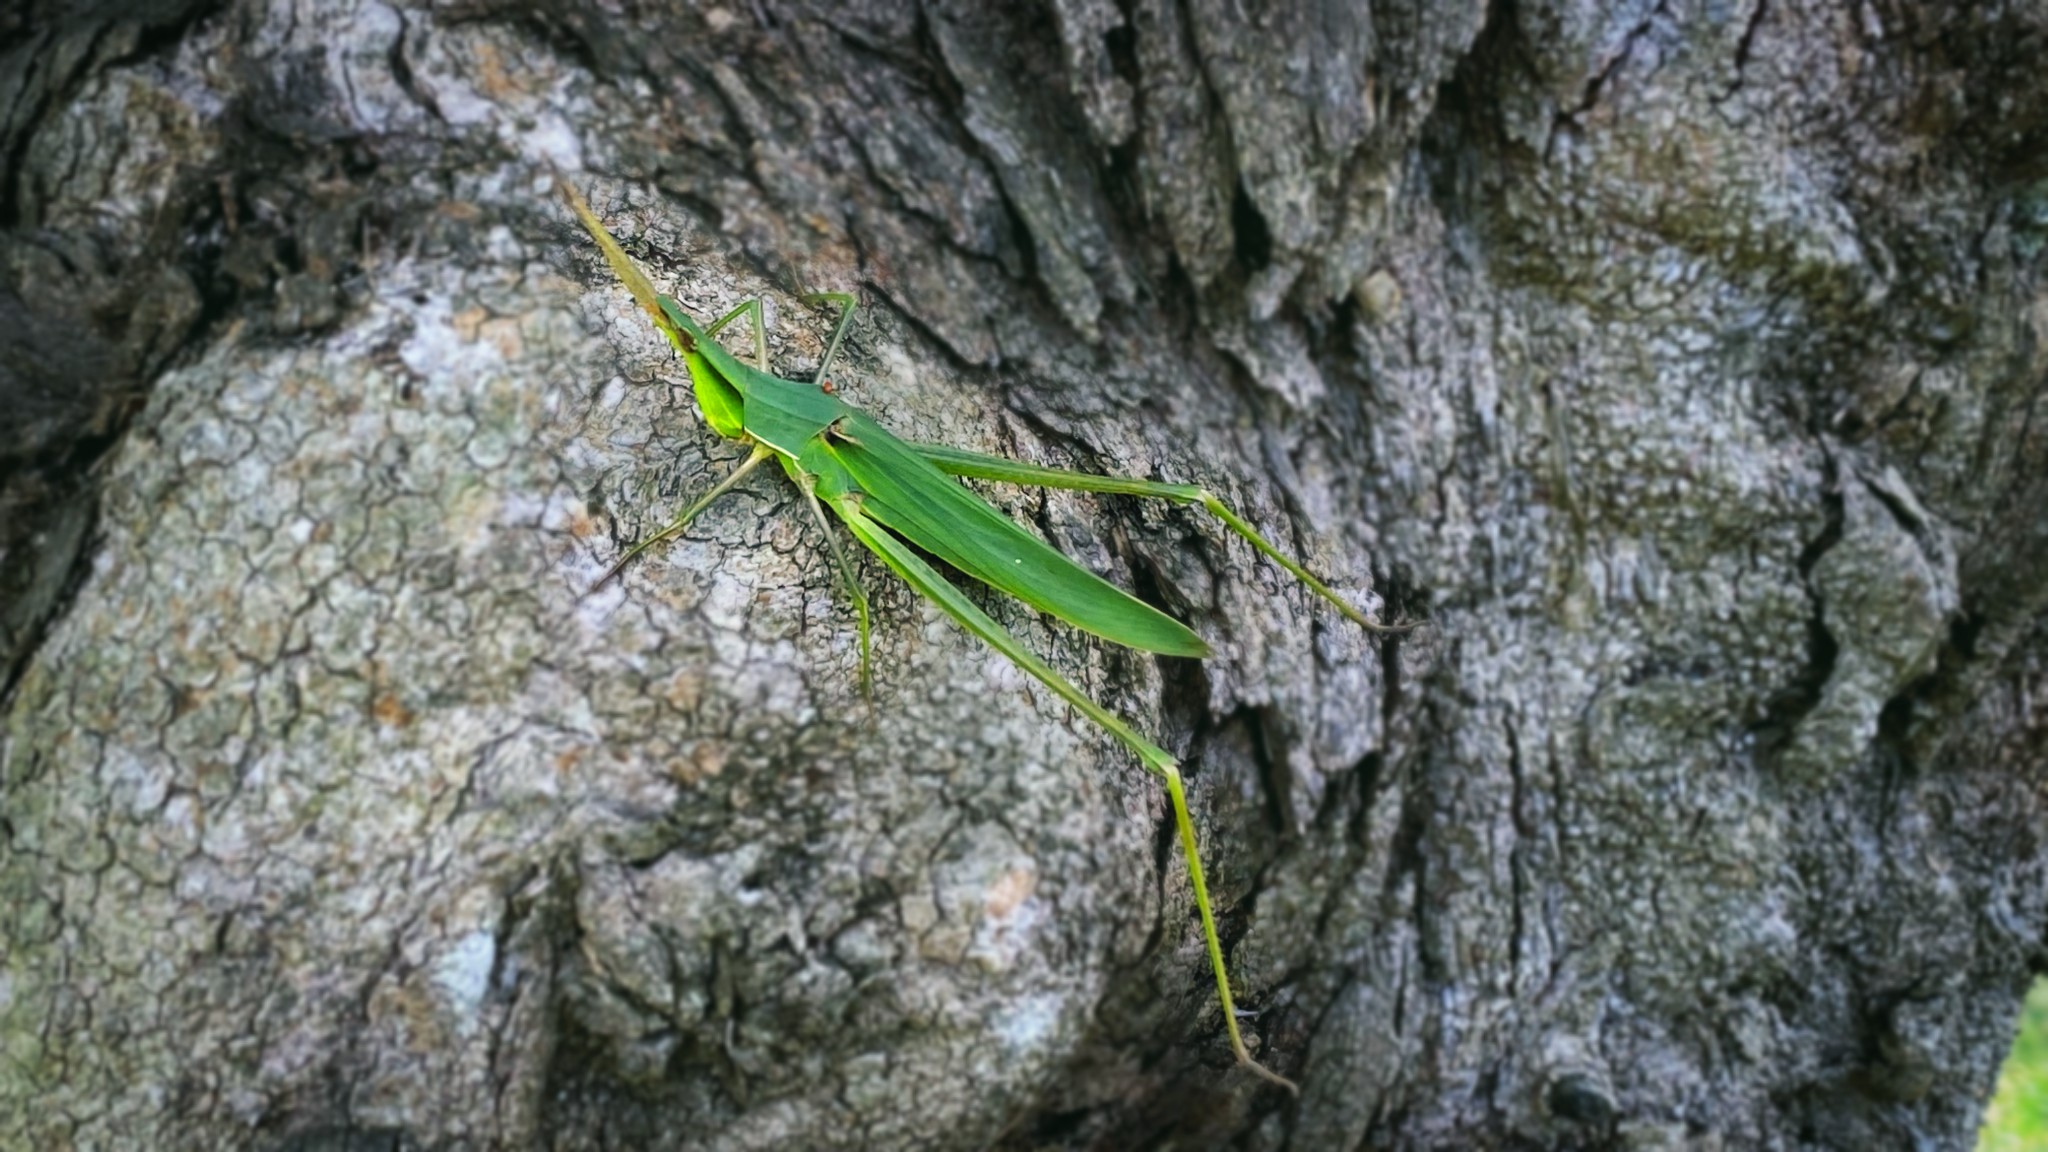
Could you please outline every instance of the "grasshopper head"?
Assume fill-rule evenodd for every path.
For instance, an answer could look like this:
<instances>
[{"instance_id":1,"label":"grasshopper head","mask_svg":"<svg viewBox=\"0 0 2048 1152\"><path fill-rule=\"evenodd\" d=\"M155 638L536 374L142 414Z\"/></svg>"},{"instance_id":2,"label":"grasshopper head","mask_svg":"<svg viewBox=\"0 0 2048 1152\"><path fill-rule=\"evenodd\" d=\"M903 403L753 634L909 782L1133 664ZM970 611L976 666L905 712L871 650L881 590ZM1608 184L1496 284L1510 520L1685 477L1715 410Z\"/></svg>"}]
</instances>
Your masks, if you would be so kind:
<instances>
[{"instance_id":1,"label":"grasshopper head","mask_svg":"<svg viewBox=\"0 0 2048 1152\"><path fill-rule=\"evenodd\" d=\"M744 402L740 391L716 369L702 352L701 345L709 340L701 326L670 297L660 296L659 304L668 322L668 335L683 357L689 370L700 410L714 431L727 439L740 439L744 429Z\"/></svg>"}]
</instances>

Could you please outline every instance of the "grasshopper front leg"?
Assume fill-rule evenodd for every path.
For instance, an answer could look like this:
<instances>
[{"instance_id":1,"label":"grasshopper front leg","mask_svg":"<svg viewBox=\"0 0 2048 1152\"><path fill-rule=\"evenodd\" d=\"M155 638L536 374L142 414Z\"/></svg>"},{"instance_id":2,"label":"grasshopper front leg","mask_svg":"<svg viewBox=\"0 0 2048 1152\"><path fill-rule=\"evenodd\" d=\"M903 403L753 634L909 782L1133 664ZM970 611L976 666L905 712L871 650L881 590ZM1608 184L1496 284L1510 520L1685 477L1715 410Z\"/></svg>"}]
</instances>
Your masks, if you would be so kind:
<instances>
[{"instance_id":1,"label":"grasshopper front leg","mask_svg":"<svg viewBox=\"0 0 2048 1152\"><path fill-rule=\"evenodd\" d=\"M601 588L620 572L628 563L650 548L681 533L706 508L719 497L729 491L774 453L763 445L755 444L751 453L736 469L704 495L690 505L668 525L624 554L588 591L594 592Z\"/></svg>"},{"instance_id":2,"label":"grasshopper front leg","mask_svg":"<svg viewBox=\"0 0 2048 1152\"><path fill-rule=\"evenodd\" d=\"M841 307L841 312L815 374L814 380L821 388L831 391L827 373L839 349L843 338L850 325L857 303L856 297L850 293L820 292L807 294L799 297L800 302L810 304L822 302L836 304Z\"/></svg>"},{"instance_id":3,"label":"grasshopper front leg","mask_svg":"<svg viewBox=\"0 0 2048 1152\"><path fill-rule=\"evenodd\" d=\"M801 295L799 301L806 304L829 303L840 306L841 312L814 377L814 382L823 387L827 385L827 373L838 352L857 305L856 298L850 293L821 292ZM706 336L714 336L729 323L743 313L749 314L751 331L755 348L754 366L765 372L769 371L763 314L759 297L742 302L705 329Z\"/></svg>"}]
</instances>

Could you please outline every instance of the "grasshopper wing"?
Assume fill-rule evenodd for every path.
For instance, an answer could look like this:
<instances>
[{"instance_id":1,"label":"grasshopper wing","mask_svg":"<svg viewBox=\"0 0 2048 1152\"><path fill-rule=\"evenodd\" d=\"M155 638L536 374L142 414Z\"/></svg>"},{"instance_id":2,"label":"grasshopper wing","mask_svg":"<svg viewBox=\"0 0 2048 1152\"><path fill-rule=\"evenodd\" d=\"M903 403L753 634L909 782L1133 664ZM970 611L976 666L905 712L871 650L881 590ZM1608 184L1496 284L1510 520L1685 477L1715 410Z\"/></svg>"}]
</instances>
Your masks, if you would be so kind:
<instances>
[{"instance_id":1,"label":"grasshopper wing","mask_svg":"<svg viewBox=\"0 0 2048 1152\"><path fill-rule=\"evenodd\" d=\"M856 414L825 436L827 449L865 494L861 507L872 519L963 572L1038 609L1119 645L1167 655L1201 658L1210 654L1207 645L1184 625L1093 574L1031 535L863 414Z\"/></svg>"}]
</instances>

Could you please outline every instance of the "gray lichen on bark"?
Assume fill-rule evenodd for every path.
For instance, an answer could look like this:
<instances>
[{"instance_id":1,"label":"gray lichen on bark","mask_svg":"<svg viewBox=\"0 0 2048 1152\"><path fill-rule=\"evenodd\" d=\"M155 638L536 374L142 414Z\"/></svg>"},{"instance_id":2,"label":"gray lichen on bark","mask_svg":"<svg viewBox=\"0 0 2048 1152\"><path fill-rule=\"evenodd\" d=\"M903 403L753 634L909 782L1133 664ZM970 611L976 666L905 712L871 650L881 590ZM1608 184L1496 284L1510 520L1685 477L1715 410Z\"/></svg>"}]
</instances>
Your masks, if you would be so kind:
<instances>
[{"instance_id":1,"label":"gray lichen on bark","mask_svg":"<svg viewBox=\"0 0 2048 1152\"><path fill-rule=\"evenodd\" d=\"M2048 920L2042 824L2048 453L2034 410L2048 377L2048 86L2039 6L1106 4L403 5L280 3L32 9L4 63L0 382L30 420L0 447L0 637L10 671L0 791L0 1144L314 1149L372 1137L400 1147L1965 1147ZM987 606L1093 693L1185 757L1246 1023L1264 1058L1303 1082L1298 1102L1232 1072L1161 796L1102 736L865 561L880 624L872 705L816 527L780 481L760 477L603 591L590 581L738 458L706 432L664 347L550 195L548 165L564 167L665 289L702 317L763 295L776 365L801 376L823 349L800 289L860 290L870 303L834 378L909 438L1209 485L1363 604L1429 621L1408 638L1368 642L1207 521L1130 501L984 489L1066 552L1190 621L1220 652L1201 666L1107 650L991 597Z\"/></svg>"}]
</instances>

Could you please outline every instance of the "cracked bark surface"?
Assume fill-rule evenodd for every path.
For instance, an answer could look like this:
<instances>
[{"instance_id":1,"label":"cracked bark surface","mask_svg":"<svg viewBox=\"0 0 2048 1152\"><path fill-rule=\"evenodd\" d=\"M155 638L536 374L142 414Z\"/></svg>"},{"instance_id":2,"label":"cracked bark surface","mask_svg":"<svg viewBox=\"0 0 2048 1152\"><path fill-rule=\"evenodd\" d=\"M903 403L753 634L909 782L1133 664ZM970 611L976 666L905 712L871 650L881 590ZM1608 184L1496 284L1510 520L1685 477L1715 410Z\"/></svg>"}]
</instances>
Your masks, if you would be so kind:
<instances>
[{"instance_id":1,"label":"cracked bark surface","mask_svg":"<svg viewBox=\"0 0 2048 1152\"><path fill-rule=\"evenodd\" d=\"M2039 3L1274 5L1057 0L1039 5L172 3L107 3L0 15L0 400L21 414L0 440L0 637L9 674L0 760L0 1145L87 1148L1967 1148L2047 928L2048 438L2035 414L2048 377L2048 8ZM859 290L870 303L835 374L842 391L910 438L1210 486L1353 597L1428 627L1373 644L1205 520L1124 500L987 489L1064 550L1192 623L1220 652L1204 665L1132 656L985 599L1029 644L1183 758L1249 1032L1299 1101L1232 1070L1162 796L1113 745L866 561L881 670L871 708L817 531L780 480L762 476L602 593L589 581L738 458L703 428L664 349L548 191L548 163L567 168L659 283L702 316L765 295L776 365L807 372L824 332L795 289Z\"/></svg>"}]
</instances>

